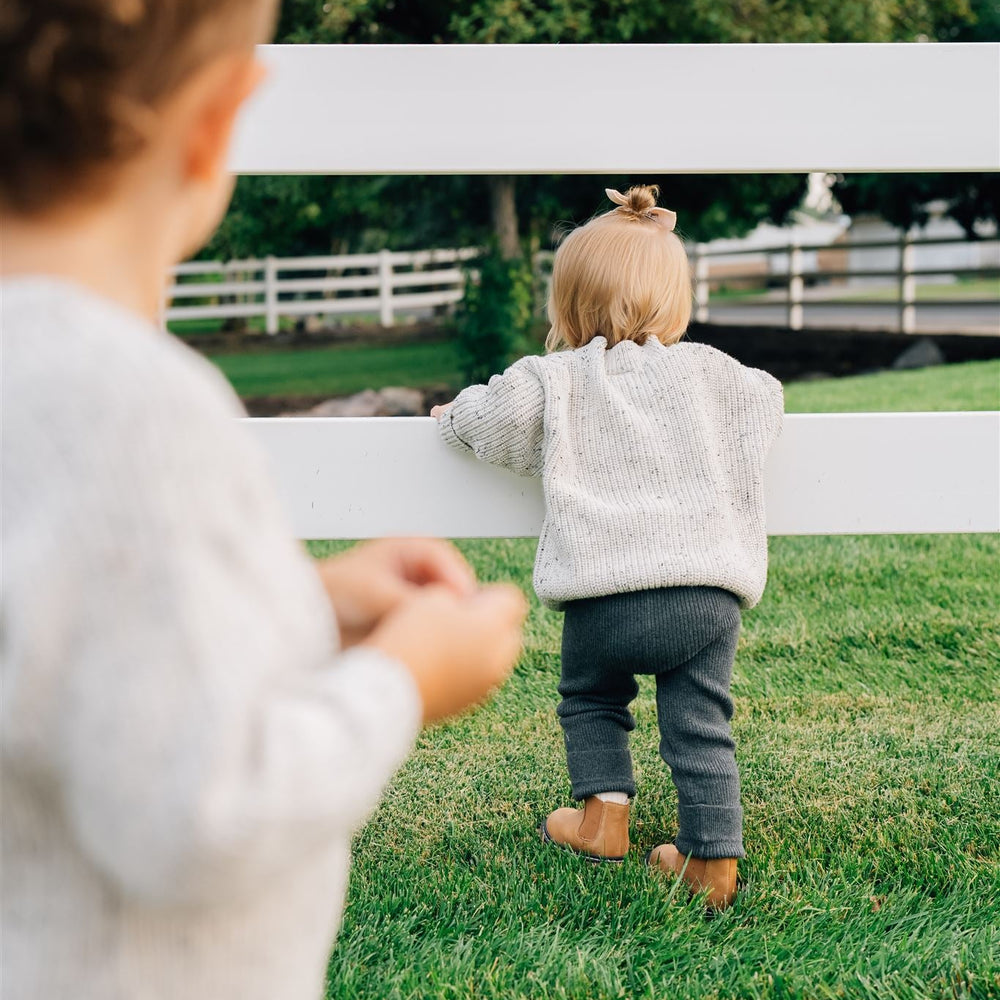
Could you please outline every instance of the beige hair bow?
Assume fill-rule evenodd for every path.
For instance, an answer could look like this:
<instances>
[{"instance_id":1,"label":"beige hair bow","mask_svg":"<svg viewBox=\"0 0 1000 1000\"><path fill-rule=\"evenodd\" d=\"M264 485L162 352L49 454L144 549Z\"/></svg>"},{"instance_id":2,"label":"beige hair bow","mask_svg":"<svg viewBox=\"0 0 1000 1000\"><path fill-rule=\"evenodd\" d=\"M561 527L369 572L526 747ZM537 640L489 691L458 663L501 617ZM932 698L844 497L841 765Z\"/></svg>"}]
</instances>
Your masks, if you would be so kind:
<instances>
[{"instance_id":1,"label":"beige hair bow","mask_svg":"<svg viewBox=\"0 0 1000 1000\"><path fill-rule=\"evenodd\" d=\"M630 214L640 218L644 217L655 222L669 232L674 230L677 217L675 212L659 207L651 207L647 209L637 209L632 206L626 196L614 189L605 189L605 193L611 201L625 210L625 214Z\"/></svg>"}]
</instances>

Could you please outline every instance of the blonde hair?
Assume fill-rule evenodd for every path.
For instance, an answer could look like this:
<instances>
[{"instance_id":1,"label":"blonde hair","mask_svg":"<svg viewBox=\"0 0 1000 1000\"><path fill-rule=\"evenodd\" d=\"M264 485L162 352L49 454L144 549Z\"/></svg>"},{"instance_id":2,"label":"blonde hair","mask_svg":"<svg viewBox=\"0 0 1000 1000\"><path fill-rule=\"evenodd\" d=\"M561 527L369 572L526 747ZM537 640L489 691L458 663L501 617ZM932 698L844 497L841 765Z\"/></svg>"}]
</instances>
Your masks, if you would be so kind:
<instances>
[{"instance_id":1,"label":"blonde hair","mask_svg":"<svg viewBox=\"0 0 1000 1000\"><path fill-rule=\"evenodd\" d=\"M633 186L623 195L609 189L606 193L619 206L571 232L556 251L549 291L548 315L551 326L545 345L550 352L564 346L577 348L602 335L610 348L627 339L643 345L651 336L668 345L680 339L689 324L692 306L692 287L688 260L681 241L672 231L676 215L655 205L659 190L656 186Z\"/></svg>"}]
</instances>

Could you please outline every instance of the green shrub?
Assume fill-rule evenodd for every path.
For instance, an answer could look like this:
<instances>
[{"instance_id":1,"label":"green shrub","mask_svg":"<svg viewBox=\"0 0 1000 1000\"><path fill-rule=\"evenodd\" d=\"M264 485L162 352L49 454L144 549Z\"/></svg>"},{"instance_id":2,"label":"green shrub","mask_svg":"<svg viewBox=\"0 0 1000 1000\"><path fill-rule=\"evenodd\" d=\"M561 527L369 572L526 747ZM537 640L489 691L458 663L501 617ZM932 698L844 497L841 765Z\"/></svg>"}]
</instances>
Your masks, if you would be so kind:
<instances>
[{"instance_id":1,"label":"green shrub","mask_svg":"<svg viewBox=\"0 0 1000 1000\"><path fill-rule=\"evenodd\" d=\"M505 260L493 249L474 262L467 272L465 294L456 314L457 343L464 377L471 383L485 382L492 375L504 370L523 345L531 322L533 299L531 268L522 260Z\"/></svg>"}]
</instances>

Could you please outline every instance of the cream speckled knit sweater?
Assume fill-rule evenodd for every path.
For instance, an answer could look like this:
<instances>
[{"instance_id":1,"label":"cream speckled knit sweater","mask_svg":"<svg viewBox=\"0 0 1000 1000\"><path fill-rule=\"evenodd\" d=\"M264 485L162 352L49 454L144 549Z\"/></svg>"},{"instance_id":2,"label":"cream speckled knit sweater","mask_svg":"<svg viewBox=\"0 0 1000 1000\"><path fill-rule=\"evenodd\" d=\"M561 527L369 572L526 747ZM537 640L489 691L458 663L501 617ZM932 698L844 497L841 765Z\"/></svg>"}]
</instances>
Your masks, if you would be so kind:
<instances>
[{"instance_id":1,"label":"cream speckled knit sweater","mask_svg":"<svg viewBox=\"0 0 1000 1000\"><path fill-rule=\"evenodd\" d=\"M763 462L782 424L783 400L781 384L767 373L745 367L713 347L685 341L666 347L653 338L641 346L628 340L608 350L603 336L576 350L523 358L487 384L466 388L439 422L442 436L449 444L522 475L542 475L546 510L534 570L535 589L544 602L556 608L574 599L667 586L712 586L731 590L748 607L760 600L766 580L767 558L762 479Z\"/></svg>"},{"instance_id":2,"label":"cream speckled knit sweater","mask_svg":"<svg viewBox=\"0 0 1000 1000\"><path fill-rule=\"evenodd\" d=\"M346 886L351 837L412 745L422 719L419 695L407 669L373 650L339 652L335 621L315 570L285 522L258 453L237 420L239 404L216 369L171 338L114 305L61 281L28 279L0 282L2 334L2 625L0 629L2 834L0 966L5 1000L319 1000Z\"/></svg>"}]
</instances>

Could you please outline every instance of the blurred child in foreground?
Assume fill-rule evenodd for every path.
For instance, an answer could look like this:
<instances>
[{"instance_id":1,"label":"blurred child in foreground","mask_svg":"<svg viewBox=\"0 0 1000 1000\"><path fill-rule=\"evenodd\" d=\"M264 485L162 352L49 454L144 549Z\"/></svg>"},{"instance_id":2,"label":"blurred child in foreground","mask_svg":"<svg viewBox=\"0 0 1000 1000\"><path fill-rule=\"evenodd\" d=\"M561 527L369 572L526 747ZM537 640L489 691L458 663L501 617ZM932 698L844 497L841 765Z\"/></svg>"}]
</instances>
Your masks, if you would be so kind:
<instances>
[{"instance_id":1,"label":"blurred child in foreground","mask_svg":"<svg viewBox=\"0 0 1000 1000\"><path fill-rule=\"evenodd\" d=\"M2 228L3 475L2 686L2 974L5 999L314 1000L321 995L328 954L343 904L351 835L367 817L424 723L458 712L503 682L517 655L525 601L513 587L480 588L461 556L441 541L382 541L315 565L291 536L260 456L238 423L239 403L217 370L156 327L167 268L201 246L223 213L232 187L224 168L235 116L262 76L253 47L271 32L272 0L6 0L0 23L0 221Z\"/></svg>"}]
</instances>

